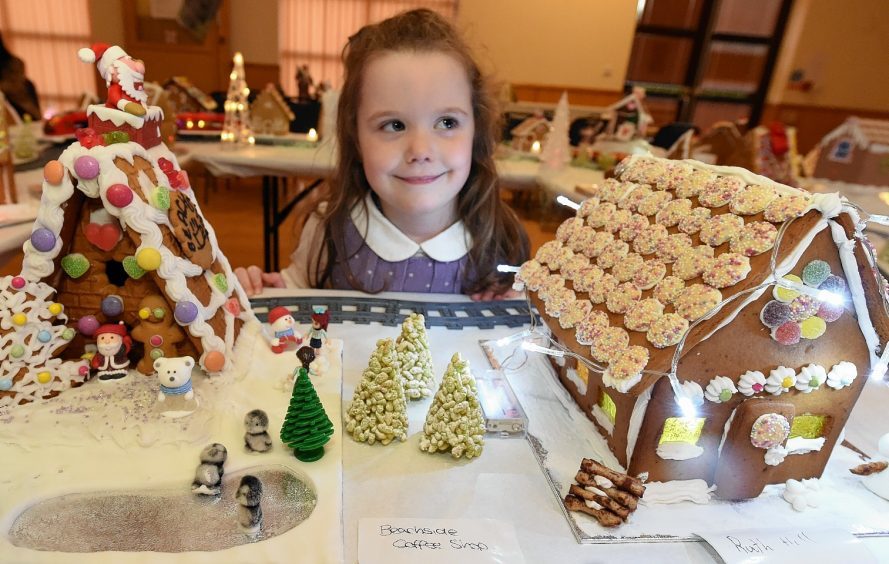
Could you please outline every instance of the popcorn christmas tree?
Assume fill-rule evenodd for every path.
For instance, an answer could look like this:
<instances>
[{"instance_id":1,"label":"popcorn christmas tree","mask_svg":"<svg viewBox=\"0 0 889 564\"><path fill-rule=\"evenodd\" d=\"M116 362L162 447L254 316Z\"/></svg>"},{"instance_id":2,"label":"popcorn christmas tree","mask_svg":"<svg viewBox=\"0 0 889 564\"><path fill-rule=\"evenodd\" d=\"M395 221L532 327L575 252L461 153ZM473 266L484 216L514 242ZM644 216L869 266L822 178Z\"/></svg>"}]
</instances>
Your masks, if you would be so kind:
<instances>
[{"instance_id":1,"label":"popcorn christmas tree","mask_svg":"<svg viewBox=\"0 0 889 564\"><path fill-rule=\"evenodd\" d=\"M552 124L544 145L540 158L544 166L552 170L558 170L563 168L571 161L571 152L569 138L569 109L567 97L567 93L563 92L554 114Z\"/></svg>"},{"instance_id":2,"label":"popcorn christmas tree","mask_svg":"<svg viewBox=\"0 0 889 564\"><path fill-rule=\"evenodd\" d=\"M64 389L81 384L87 379L89 372L85 361L63 361L55 356L75 337L75 330L64 325L68 318L63 312L63 306L48 299L56 291L44 282L29 282L19 276L0 277L0 410L9 404L38 400L55 394Z\"/></svg>"},{"instance_id":3,"label":"popcorn christmas tree","mask_svg":"<svg viewBox=\"0 0 889 564\"><path fill-rule=\"evenodd\" d=\"M459 353L455 353L448 366L428 412L426 418L420 445L421 450L432 453L449 451L454 458L464 457L471 459L481 454L484 442L485 424L477 394L475 381L469 369L469 364Z\"/></svg>"},{"instance_id":4,"label":"popcorn christmas tree","mask_svg":"<svg viewBox=\"0 0 889 564\"><path fill-rule=\"evenodd\" d=\"M376 349L372 354L361 380L353 395L353 399L346 413L346 430L357 441L372 444L378 441L385 445L390 443L393 439L406 440L408 427L405 395L398 369L397 357L394 343L390 338L377 341Z\"/></svg>"},{"instance_id":5,"label":"popcorn christmas tree","mask_svg":"<svg viewBox=\"0 0 889 564\"><path fill-rule=\"evenodd\" d=\"M399 372L402 378L406 397L411 400L415 400L430 396L432 392L430 388L434 381L432 362L428 338L425 327L425 317L421 314L413 313L405 319L402 325L402 331L396 342L397 359L399 367Z\"/></svg>"},{"instance_id":6,"label":"popcorn christmas tree","mask_svg":"<svg viewBox=\"0 0 889 564\"><path fill-rule=\"evenodd\" d=\"M226 101L224 105L225 113L223 128L220 139L224 145L229 144L254 144L255 140L250 124L250 119L248 97L250 91L246 82L242 56L240 52L234 54L233 69L230 75L230 84L228 89Z\"/></svg>"},{"instance_id":7,"label":"popcorn christmas tree","mask_svg":"<svg viewBox=\"0 0 889 564\"><path fill-rule=\"evenodd\" d=\"M297 378L292 393L290 404L280 434L281 440L289 447L293 449L295 457L304 462L313 462L324 456L324 446L329 440L333 432L333 426L326 413L308 376L306 368L299 368Z\"/></svg>"}]
</instances>

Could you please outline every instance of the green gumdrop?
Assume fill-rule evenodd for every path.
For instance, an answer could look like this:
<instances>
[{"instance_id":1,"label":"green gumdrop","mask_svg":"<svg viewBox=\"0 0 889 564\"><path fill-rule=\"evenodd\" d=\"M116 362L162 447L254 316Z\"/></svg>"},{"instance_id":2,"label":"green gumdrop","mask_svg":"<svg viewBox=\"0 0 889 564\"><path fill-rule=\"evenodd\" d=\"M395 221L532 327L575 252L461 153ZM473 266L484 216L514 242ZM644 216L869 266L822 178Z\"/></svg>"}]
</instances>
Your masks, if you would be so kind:
<instances>
[{"instance_id":1,"label":"green gumdrop","mask_svg":"<svg viewBox=\"0 0 889 564\"><path fill-rule=\"evenodd\" d=\"M164 356L164 353L162 349L156 348L152 349L149 355L152 360L156 360Z\"/></svg>"},{"instance_id":2,"label":"green gumdrop","mask_svg":"<svg viewBox=\"0 0 889 564\"><path fill-rule=\"evenodd\" d=\"M75 334L75 333L74 329L70 328L66 328L62 333L61 337L65 340L70 340L74 338Z\"/></svg>"},{"instance_id":3,"label":"green gumdrop","mask_svg":"<svg viewBox=\"0 0 889 564\"><path fill-rule=\"evenodd\" d=\"M72 278L76 279L86 273L90 266L88 259L83 255L79 253L73 253L62 257L61 262L62 269Z\"/></svg>"},{"instance_id":4,"label":"green gumdrop","mask_svg":"<svg viewBox=\"0 0 889 564\"><path fill-rule=\"evenodd\" d=\"M170 196L169 189L163 186L157 186L152 195L152 204L158 209L164 211L169 210L171 204L170 201Z\"/></svg>"},{"instance_id":5,"label":"green gumdrop","mask_svg":"<svg viewBox=\"0 0 889 564\"><path fill-rule=\"evenodd\" d=\"M135 257L133 256L126 256L122 262L123 267L125 271L132 279L137 280L146 274L146 271L139 266Z\"/></svg>"},{"instance_id":6,"label":"green gumdrop","mask_svg":"<svg viewBox=\"0 0 889 564\"><path fill-rule=\"evenodd\" d=\"M103 140L103 144L107 146L108 145L110 145L114 143L114 135L113 137L114 132L107 132L109 133L104 133L101 135Z\"/></svg>"},{"instance_id":7,"label":"green gumdrop","mask_svg":"<svg viewBox=\"0 0 889 564\"><path fill-rule=\"evenodd\" d=\"M228 288L228 283L227 279L223 273L217 273L214 277L213 282L216 287L221 293L225 294Z\"/></svg>"},{"instance_id":8,"label":"green gumdrop","mask_svg":"<svg viewBox=\"0 0 889 564\"><path fill-rule=\"evenodd\" d=\"M116 131L112 133L115 143L127 143L130 141L130 137L128 133L121 131Z\"/></svg>"}]
</instances>

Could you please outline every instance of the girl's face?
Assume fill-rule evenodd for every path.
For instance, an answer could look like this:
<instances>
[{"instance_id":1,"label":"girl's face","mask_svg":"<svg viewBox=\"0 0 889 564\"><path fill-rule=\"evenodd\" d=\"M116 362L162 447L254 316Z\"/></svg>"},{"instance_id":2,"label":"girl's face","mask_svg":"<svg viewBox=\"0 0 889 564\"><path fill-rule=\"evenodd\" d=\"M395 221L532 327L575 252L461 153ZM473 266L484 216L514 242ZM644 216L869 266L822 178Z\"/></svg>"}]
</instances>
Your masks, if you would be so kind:
<instances>
[{"instance_id":1,"label":"girl's face","mask_svg":"<svg viewBox=\"0 0 889 564\"><path fill-rule=\"evenodd\" d=\"M364 171L370 186L381 200L384 216L400 227L407 225L421 225L435 232L443 230L456 221L457 197L467 180L471 169L474 125L470 86L465 71L455 58L440 52L390 52L372 60L365 70L357 119L358 140Z\"/></svg>"}]
</instances>

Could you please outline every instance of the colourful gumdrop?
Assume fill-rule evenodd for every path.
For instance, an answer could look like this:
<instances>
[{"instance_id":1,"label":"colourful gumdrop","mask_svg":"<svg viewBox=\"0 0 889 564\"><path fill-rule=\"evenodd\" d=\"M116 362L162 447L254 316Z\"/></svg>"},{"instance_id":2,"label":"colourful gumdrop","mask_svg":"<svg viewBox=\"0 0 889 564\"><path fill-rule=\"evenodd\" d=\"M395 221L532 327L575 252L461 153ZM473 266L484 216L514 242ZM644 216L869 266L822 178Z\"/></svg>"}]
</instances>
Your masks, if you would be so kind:
<instances>
[{"instance_id":1,"label":"colourful gumdrop","mask_svg":"<svg viewBox=\"0 0 889 564\"><path fill-rule=\"evenodd\" d=\"M800 295L800 292L796 290L786 288L776 285L773 290L773 296L778 300L782 302L788 303ZM783 279L801 284L802 280L798 276L791 274L783 276Z\"/></svg>"},{"instance_id":2,"label":"colourful gumdrop","mask_svg":"<svg viewBox=\"0 0 889 564\"><path fill-rule=\"evenodd\" d=\"M91 156L86 155L76 158L74 165L74 170L77 176L83 179L89 180L97 177L100 169L98 160Z\"/></svg>"},{"instance_id":3,"label":"colourful gumdrop","mask_svg":"<svg viewBox=\"0 0 889 564\"><path fill-rule=\"evenodd\" d=\"M796 297L789 305L790 315L790 319L798 322L807 319L816 314L820 306L820 302L810 295L803 294Z\"/></svg>"},{"instance_id":4,"label":"colourful gumdrop","mask_svg":"<svg viewBox=\"0 0 889 564\"><path fill-rule=\"evenodd\" d=\"M833 322L840 318L845 308L840 304L833 304L825 302L818 308L817 316L821 318L826 322Z\"/></svg>"},{"instance_id":5,"label":"colourful gumdrop","mask_svg":"<svg viewBox=\"0 0 889 564\"><path fill-rule=\"evenodd\" d=\"M124 306L122 298L117 295L110 295L103 298L101 302L101 307L102 313L109 317L114 317L118 316L123 312Z\"/></svg>"},{"instance_id":6,"label":"colourful gumdrop","mask_svg":"<svg viewBox=\"0 0 889 564\"><path fill-rule=\"evenodd\" d=\"M798 343L801 337L801 331L800 327L796 322L789 321L772 330L772 338L783 345L793 345Z\"/></svg>"},{"instance_id":7,"label":"colourful gumdrop","mask_svg":"<svg viewBox=\"0 0 889 564\"><path fill-rule=\"evenodd\" d=\"M92 336L99 326L99 322L95 317L91 315L87 315L79 319L77 323L77 328L83 335L88 336Z\"/></svg>"},{"instance_id":8,"label":"colourful gumdrop","mask_svg":"<svg viewBox=\"0 0 889 564\"><path fill-rule=\"evenodd\" d=\"M786 304L773 299L764 306L760 314L760 318L763 324L772 329L778 327L786 322L790 319L790 307Z\"/></svg>"},{"instance_id":9,"label":"colourful gumdrop","mask_svg":"<svg viewBox=\"0 0 889 564\"><path fill-rule=\"evenodd\" d=\"M25 287L26 283L25 279L20 276L16 276L12 278L11 283L12 287L19 290Z\"/></svg>"},{"instance_id":10,"label":"colourful gumdrop","mask_svg":"<svg viewBox=\"0 0 889 564\"><path fill-rule=\"evenodd\" d=\"M32 246L37 250L41 252L49 252L55 247L56 241L56 237L54 233L48 229L43 227L40 227L32 232L30 239Z\"/></svg>"},{"instance_id":11,"label":"colourful gumdrop","mask_svg":"<svg viewBox=\"0 0 889 564\"><path fill-rule=\"evenodd\" d=\"M224 368L225 362L225 356L220 351L212 351L206 354L204 361L204 368L209 372L219 372Z\"/></svg>"},{"instance_id":12,"label":"colourful gumdrop","mask_svg":"<svg viewBox=\"0 0 889 564\"><path fill-rule=\"evenodd\" d=\"M817 287L831 275L831 269L829 264L822 260L813 260L804 267L802 274L803 283L812 287Z\"/></svg>"},{"instance_id":13,"label":"colourful gumdrop","mask_svg":"<svg viewBox=\"0 0 889 564\"><path fill-rule=\"evenodd\" d=\"M188 301L184 301L176 304L174 311L174 316L177 322L183 325L186 325L192 322L197 318L198 310L197 306L193 303Z\"/></svg>"},{"instance_id":14,"label":"colourful gumdrop","mask_svg":"<svg viewBox=\"0 0 889 564\"><path fill-rule=\"evenodd\" d=\"M82 128L75 131L75 136L82 147L89 149L93 147L102 145L102 139L93 128Z\"/></svg>"},{"instance_id":15,"label":"colourful gumdrop","mask_svg":"<svg viewBox=\"0 0 889 564\"><path fill-rule=\"evenodd\" d=\"M133 200L133 192L127 185L118 183L110 186L106 192L106 198L109 203L115 207L122 208L130 204Z\"/></svg>"},{"instance_id":16,"label":"colourful gumdrop","mask_svg":"<svg viewBox=\"0 0 889 564\"><path fill-rule=\"evenodd\" d=\"M7 391L11 389L13 384L11 378L3 378L5 379L0 379L0 391Z\"/></svg>"},{"instance_id":17,"label":"colourful gumdrop","mask_svg":"<svg viewBox=\"0 0 889 564\"><path fill-rule=\"evenodd\" d=\"M817 339L825 333L826 329L826 322L818 316L812 316L800 323L800 334L802 338L809 339Z\"/></svg>"},{"instance_id":18,"label":"colourful gumdrop","mask_svg":"<svg viewBox=\"0 0 889 564\"><path fill-rule=\"evenodd\" d=\"M51 160L45 165L43 170L44 174L44 178L46 182L52 185L57 185L61 183L64 177L64 167L58 160Z\"/></svg>"},{"instance_id":19,"label":"colourful gumdrop","mask_svg":"<svg viewBox=\"0 0 889 564\"><path fill-rule=\"evenodd\" d=\"M844 279L836 275L829 275L818 287L819 289L839 294L842 294L846 292L846 283Z\"/></svg>"}]
</instances>

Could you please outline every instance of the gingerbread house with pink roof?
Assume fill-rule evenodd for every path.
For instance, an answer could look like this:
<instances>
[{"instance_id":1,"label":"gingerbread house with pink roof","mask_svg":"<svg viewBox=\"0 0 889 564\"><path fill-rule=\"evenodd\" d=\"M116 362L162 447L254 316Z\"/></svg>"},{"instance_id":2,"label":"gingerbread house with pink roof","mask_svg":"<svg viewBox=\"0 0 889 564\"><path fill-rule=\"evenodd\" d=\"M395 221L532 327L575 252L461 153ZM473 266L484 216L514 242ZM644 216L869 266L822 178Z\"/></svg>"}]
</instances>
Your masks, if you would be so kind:
<instances>
[{"instance_id":1,"label":"gingerbread house with pink roof","mask_svg":"<svg viewBox=\"0 0 889 564\"><path fill-rule=\"evenodd\" d=\"M861 230L865 216L837 194L811 194L738 168L634 156L619 165L614 179L607 180L558 228L555 240L545 243L517 275L550 328L550 346L566 355L558 367L559 379L601 433L621 468L654 481L702 479L724 500L757 497L766 484L820 476L869 374L884 375L889 327L873 253Z\"/></svg>"},{"instance_id":2,"label":"gingerbread house with pink roof","mask_svg":"<svg viewBox=\"0 0 889 564\"><path fill-rule=\"evenodd\" d=\"M147 358L192 354L202 369L210 374L233 370L245 364L259 325L225 255L221 251L213 229L202 213L187 177L171 151L160 140L159 125L163 112L151 106L140 116L105 106L89 106L89 128L77 131L77 141L45 166L40 207L30 238L24 244L24 259L20 274L0 279L0 363L0 408L54 395L89 378L80 361L93 332L102 323L122 321L137 339L142 334L142 354ZM60 356L73 359L71 365L55 360ZM150 362L141 362L140 369L150 373Z\"/></svg>"}]
</instances>

